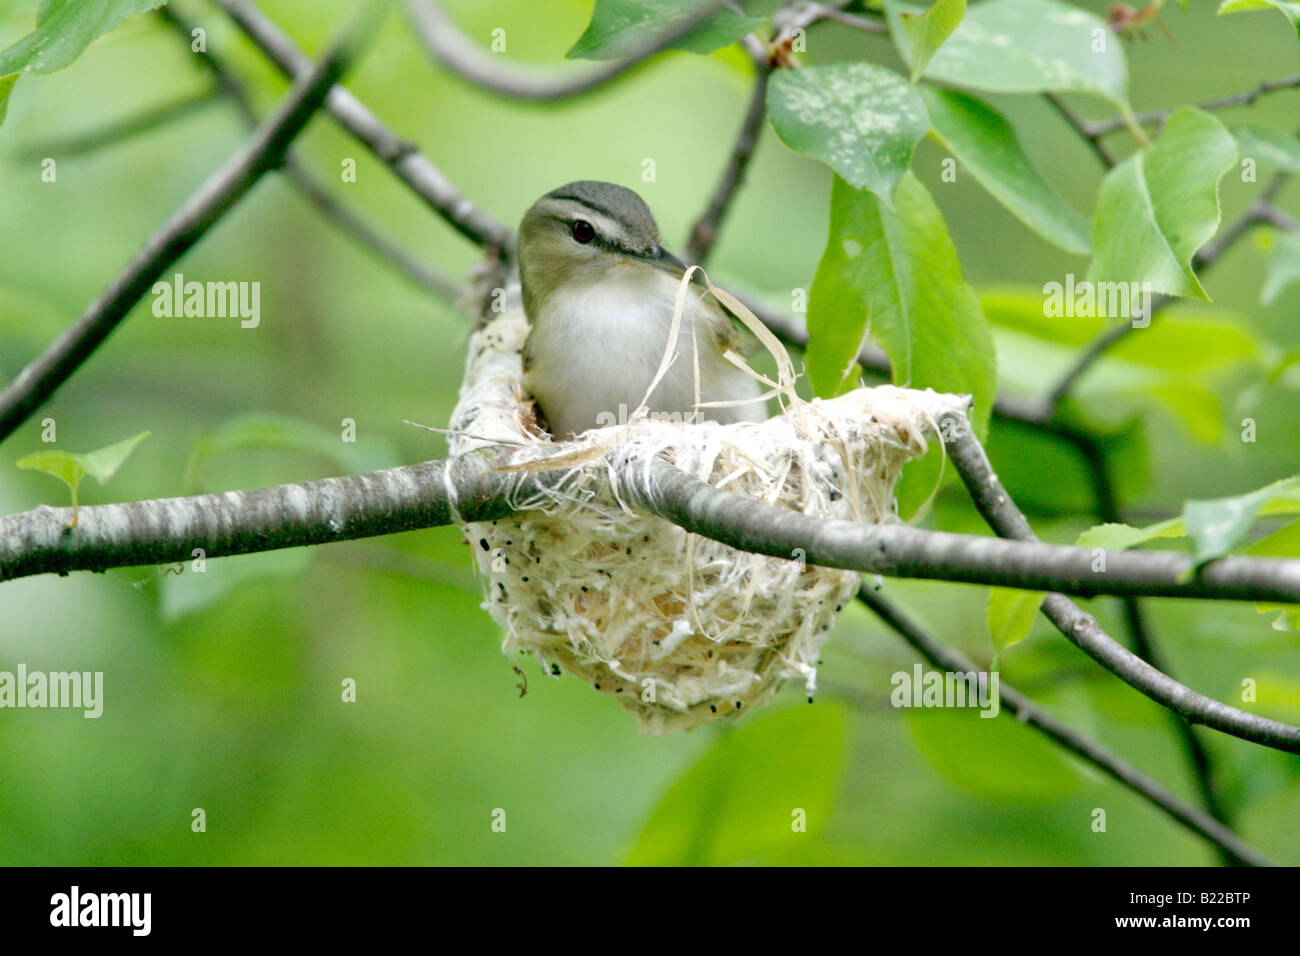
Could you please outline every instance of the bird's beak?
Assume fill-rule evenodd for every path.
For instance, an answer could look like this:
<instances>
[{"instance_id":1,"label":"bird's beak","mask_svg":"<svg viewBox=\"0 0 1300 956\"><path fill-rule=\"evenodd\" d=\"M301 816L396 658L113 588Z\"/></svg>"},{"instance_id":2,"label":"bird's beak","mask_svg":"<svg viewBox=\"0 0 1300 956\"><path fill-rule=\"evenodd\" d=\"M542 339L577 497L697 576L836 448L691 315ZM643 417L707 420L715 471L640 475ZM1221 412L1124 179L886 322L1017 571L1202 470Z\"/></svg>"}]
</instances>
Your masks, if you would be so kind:
<instances>
[{"instance_id":1,"label":"bird's beak","mask_svg":"<svg viewBox=\"0 0 1300 956\"><path fill-rule=\"evenodd\" d=\"M688 267L682 260L657 243L652 252L638 256L654 267L669 273L676 278L680 278L686 271Z\"/></svg>"}]
</instances>

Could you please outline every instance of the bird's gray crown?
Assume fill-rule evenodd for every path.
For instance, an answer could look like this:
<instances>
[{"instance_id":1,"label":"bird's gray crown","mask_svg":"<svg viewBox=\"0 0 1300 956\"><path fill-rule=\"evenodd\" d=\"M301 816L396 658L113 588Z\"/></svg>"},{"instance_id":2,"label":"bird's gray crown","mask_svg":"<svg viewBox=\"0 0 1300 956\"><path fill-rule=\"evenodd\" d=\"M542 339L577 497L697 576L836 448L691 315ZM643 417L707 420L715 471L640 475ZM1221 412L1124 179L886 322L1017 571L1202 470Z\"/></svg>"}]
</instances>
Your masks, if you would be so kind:
<instances>
[{"instance_id":1,"label":"bird's gray crown","mask_svg":"<svg viewBox=\"0 0 1300 956\"><path fill-rule=\"evenodd\" d=\"M579 204L596 213L618 223L627 238L638 244L652 245L658 241L658 228L651 209L639 195L630 189L608 182L585 180L572 182L554 189L539 200L539 204L548 200L560 202L566 201Z\"/></svg>"}]
</instances>

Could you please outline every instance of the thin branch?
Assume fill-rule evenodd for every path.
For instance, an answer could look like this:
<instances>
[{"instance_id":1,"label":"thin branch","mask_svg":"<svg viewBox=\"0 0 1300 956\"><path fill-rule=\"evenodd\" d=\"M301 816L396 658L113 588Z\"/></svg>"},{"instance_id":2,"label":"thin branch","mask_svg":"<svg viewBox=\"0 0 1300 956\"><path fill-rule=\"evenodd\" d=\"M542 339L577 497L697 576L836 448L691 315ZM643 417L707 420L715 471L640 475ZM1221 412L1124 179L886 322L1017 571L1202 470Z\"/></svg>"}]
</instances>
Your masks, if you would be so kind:
<instances>
[{"instance_id":1,"label":"thin branch","mask_svg":"<svg viewBox=\"0 0 1300 956\"><path fill-rule=\"evenodd\" d=\"M1262 82L1250 90L1241 93L1214 99L1195 105L1197 109L1213 111L1238 106L1251 105L1264 94L1300 87L1300 73L1292 76ZM1096 139L1128 126L1123 117L1117 116L1104 121L1084 122L1081 132L1090 139ZM1175 109L1162 109L1135 114L1136 123L1145 126L1162 126Z\"/></svg>"},{"instance_id":2,"label":"thin branch","mask_svg":"<svg viewBox=\"0 0 1300 956\"><path fill-rule=\"evenodd\" d=\"M463 32L436 0L406 0L406 10L417 35L434 59L456 75L483 90L521 100L552 101L570 99L593 91L643 66L651 58L676 44L716 12L723 4L723 0L708 0L688 16L660 35L649 38L622 60L578 76L556 75L552 72L511 62L502 57L485 51Z\"/></svg>"},{"instance_id":3,"label":"thin branch","mask_svg":"<svg viewBox=\"0 0 1300 956\"><path fill-rule=\"evenodd\" d=\"M221 90L209 89L195 94L189 94L164 104L93 130L71 136L65 139L46 142L24 150L21 157L29 161L54 156L65 158L88 154L160 128L214 103L219 99Z\"/></svg>"},{"instance_id":4,"label":"thin branch","mask_svg":"<svg viewBox=\"0 0 1300 956\"><path fill-rule=\"evenodd\" d=\"M513 249L514 237L512 231L469 200L451 182L415 145L400 138L386 126L352 93L340 86L330 92L325 107L342 128L364 145L435 212L464 237L481 246L504 253ZM287 35L248 0L214 0L256 46L260 48L283 74L296 79L310 69L310 61Z\"/></svg>"},{"instance_id":5,"label":"thin branch","mask_svg":"<svg viewBox=\"0 0 1300 956\"><path fill-rule=\"evenodd\" d=\"M756 62L756 75L748 109L724 170L717 184L707 207L695 224L691 232L686 251L687 262L704 265L717 239L721 223L742 183L758 142L765 118L766 91L772 67L760 60Z\"/></svg>"},{"instance_id":6,"label":"thin branch","mask_svg":"<svg viewBox=\"0 0 1300 956\"><path fill-rule=\"evenodd\" d=\"M836 0L836 2L813 2L809 0L784 9L773 17L774 25L779 35L787 35L798 29L805 29L820 21L831 20L867 32L879 35L888 35L888 26L882 22L846 12L840 8L848 5L847 0Z\"/></svg>"},{"instance_id":7,"label":"thin branch","mask_svg":"<svg viewBox=\"0 0 1300 956\"><path fill-rule=\"evenodd\" d=\"M1214 264L1254 226L1261 223L1288 223L1295 225L1294 220L1273 209L1272 201L1287 179L1287 173L1278 173L1257 200L1226 229L1194 254L1191 265L1194 270L1204 269ZM1052 389L1047 400L1050 409L1055 413L1079 379L1111 348L1139 328L1130 321L1106 329L1094 339L1075 361ZM1152 320L1176 297L1158 294L1152 301L1148 318Z\"/></svg>"},{"instance_id":8,"label":"thin branch","mask_svg":"<svg viewBox=\"0 0 1300 956\"><path fill-rule=\"evenodd\" d=\"M295 150L291 149L284 160L283 171L289 180L321 214L347 236L382 260L394 266L416 286L447 301L458 302L464 292L455 281L423 262L377 228L333 198L329 192L301 163ZM217 90L225 95L248 126L256 127L260 120L244 85L220 59L206 49L193 52L215 80ZM193 35L193 24L166 4L156 11L158 17L189 43Z\"/></svg>"},{"instance_id":9,"label":"thin branch","mask_svg":"<svg viewBox=\"0 0 1300 956\"><path fill-rule=\"evenodd\" d=\"M1051 593L1044 599L1042 610L1064 636L1113 674L1153 700L1189 720L1237 737L1295 753L1300 753L1300 729L1234 708L1195 692L1150 665L1107 635L1093 618L1060 593ZM982 448L965 422L953 419L941 431L945 436L947 450L982 516L994 531L1005 539L1029 542L1038 540L993 471ZM1116 552L1106 552L1106 571L1097 575L1108 578ZM1204 573L1211 573L1218 561L1206 566Z\"/></svg>"},{"instance_id":10,"label":"thin branch","mask_svg":"<svg viewBox=\"0 0 1300 956\"><path fill-rule=\"evenodd\" d=\"M1204 804L1210 815L1227 827L1231 825L1230 809L1222 798L1213 757L1195 727L1171 710L1168 715L1174 727ZM1102 443L1088 433L1078 432L1075 441L1092 478L1096 504L1096 517L1099 523L1116 523L1124 520L1119 504L1109 462ZM1120 599L1126 626L1137 655L1158 670L1173 678L1175 673L1166 660L1150 628L1140 600L1132 595ZM1227 851L1219 848L1224 862L1234 866L1238 862Z\"/></svg>"},{"instance_id":11,"label":"thin branch","mask_svg":"<svg viewBox=\"0 0 1300 956\"><path fill-rule=\"evenodd\" d=\"M1087 143L1104 167L1108 169L1115 165L1115 159L1108 149L1101 141L1100 136L1092 133L1087 123L1071 110L1057 94L1048 92L1043 94L1044 99L1058 112L1083 140Z\"/></svg>"},{"instance_id":12,"label":"thin branch","mask_svg":"<svg viewBox=\"0 0 1300 956\"><path fill-rule=\"evenodd\" d=\"M1148 776L1104 747L1059 721L1013 687L999 679L998 688L1002 707L1027 726L1034 728L1071 753L1100 770L1161 810L1174 820L1205 840L1234 863L1255 866L1274 865L1248 845L1232 830L1204 812L1181 801ZM859 588L858 598L933 666L949 672L966 673L978 670L975 664L958 652L944 646L889 601L866 585Z\"/></svg>"},{"instance_id":13,"label":"thin branch","mask_svg":"<svg viewBox=\"0 0 1300 956\"><path fill-rule=\"evenodd\" d=\"M0 441L7 437L57 390L114 330L165 271L200 240L217 221L258 183L263 176L280 164L294 139L303 131L347 66L354 52L352 40L345 38L299 80L264 124L156 232L96 301L35 360L26 366L0 394Z\"/></svg>"}]
</instances>

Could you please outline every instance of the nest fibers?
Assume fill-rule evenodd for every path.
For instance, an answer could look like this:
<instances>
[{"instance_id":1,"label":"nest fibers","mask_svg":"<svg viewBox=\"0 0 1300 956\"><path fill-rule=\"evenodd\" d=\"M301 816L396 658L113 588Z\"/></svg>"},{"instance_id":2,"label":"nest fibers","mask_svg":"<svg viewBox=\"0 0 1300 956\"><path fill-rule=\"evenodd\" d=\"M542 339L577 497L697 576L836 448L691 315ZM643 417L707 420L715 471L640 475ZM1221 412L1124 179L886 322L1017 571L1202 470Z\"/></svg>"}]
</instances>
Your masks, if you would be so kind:
<instances>
[{"instance_id":1,"label":"nest fibers","mask_svg":"<svg viewBox=\"0 0 1300 956\"><path fill-rule=\"evenodd\" d=\"M925 452L927 435L942 412L966 409L967 398L882 386L810 403L795 398L789 381L772 383L784 397L785 413L762 423L677 423L634 414L631 423L591 430L573 442L555 443L536 427L532 402L521 392L521 350L530 328L521 308L498 314L471 337L466 375L451 423L451 452L458 455L493 443L514 446L509 471L565 470L565 479L542 492L519 493L514 503L522 512L494 522L462 524L485 584L485 607L505 631L503 652L528 651L552 674L571 673L624 704L647 733L662 734L737 715L768 700L787 678L802 677L810 697L815 687L816 663L839 610L855 595L858 573L806 565L797 552L788 560L756 555L689 533L661 518L632 512L617 495L618 473L659 454L681 470L732 493L813 516L875 522L896 520L892 490L904 464ZM794 375L781 349L782 379Z\"/></svg>"}]
</instances>

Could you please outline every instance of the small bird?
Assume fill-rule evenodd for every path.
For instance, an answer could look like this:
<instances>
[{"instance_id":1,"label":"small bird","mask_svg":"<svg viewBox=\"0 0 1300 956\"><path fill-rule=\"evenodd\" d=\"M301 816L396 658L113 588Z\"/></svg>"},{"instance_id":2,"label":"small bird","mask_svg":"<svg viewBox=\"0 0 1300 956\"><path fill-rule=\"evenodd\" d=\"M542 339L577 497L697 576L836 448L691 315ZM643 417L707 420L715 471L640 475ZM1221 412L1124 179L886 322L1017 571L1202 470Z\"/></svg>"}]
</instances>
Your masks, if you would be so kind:
<instances>
[{"instance_id":1,"label":"small bird","mask_svg":"<svg viewBox=\"0 0 1300 956\"><path fill-rule=\"evenodd\" d=\"M523 303L531 328L524 350L524 384L537 403L554 436L563 439L592 428L625 422L641 403L663 360L673 319L675 302L686 265L663 248L651 209L636 192L604 181L578 181L560 187L541 197L524 215L519 231L518 256ZM766 416L758 382L724 358L726 350L742 353L742 341L728 314L700 284L693 284L686 295L674 361L646 403L651 413L675 421L712 420L720 422L762 421ZM701 409L695 419L697 354L700 403L749 399L746 404Z\"/></svg>"}]
</instances>

